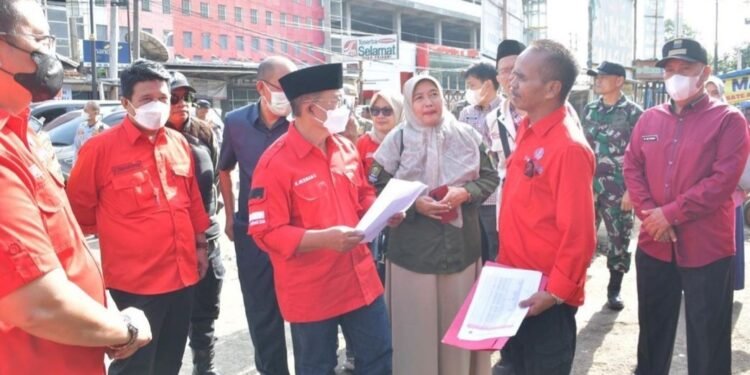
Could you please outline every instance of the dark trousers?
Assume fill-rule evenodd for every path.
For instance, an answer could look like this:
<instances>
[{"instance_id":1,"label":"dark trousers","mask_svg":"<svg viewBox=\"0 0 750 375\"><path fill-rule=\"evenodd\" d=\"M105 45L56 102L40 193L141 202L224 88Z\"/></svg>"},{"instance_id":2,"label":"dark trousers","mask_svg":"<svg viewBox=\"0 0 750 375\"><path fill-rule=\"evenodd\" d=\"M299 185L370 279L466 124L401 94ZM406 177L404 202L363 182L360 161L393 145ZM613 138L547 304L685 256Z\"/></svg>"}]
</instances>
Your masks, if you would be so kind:
<instances>
[{"instance_id":1,"label":"dark trousers","mask_svg":"<svg viewBox=\"0 0 750 375\"><path fill-rule=\"evenodd\" d=\"M225 270L221 261L220 250L218 240L211 240L209 243L209 264L207 272L205 276L195 287L195 295L190 324L189 338L190 340L189 346L194 350L208 350L212 349L216 340L214 333L215 329L215 321L218 319L220 311L220 295L222 287Z\"/></svg>"},{"instance_id":2,"label":"dark trousers","mask_svg":"<svg viewBox=\"0 0 750 375\"><path fill-rule=\"evenodd\" d=\"M736 242L735 269L735 273L734 290L740 290L744 289L745 281L745 259L744 254L745 246L744 242L745 238L744 234L745 224L742 204L740 206L736 208L735 238Z\"/></svg>"},{"instance_id":3,"label":"dark trousers","mask_svg":"<svg viewBox=\"0 0 750 375\"><path fill-rule=\"evenodd\" d=\"M249 330L255 353L255 361L256 369L263 375L289 375L287 356L284 322L279 309L275 290L272 265L267 254L258 248L252 238L247 235L247 226L236 226L234 230L234 240L238 269L238 273Z\"/></svg>"},{"instance_id":4,"label":"dark trousers","mask_svg":"<svg viewBox=\"0 0 750 375\"><path fill-rule=\"evenodd\" d=\"M338 326L340 325L350 344L355 354L355 366L357 375L390 375L392 371L392 353L391 332L384 300L382 296L368 306L363 307L337 317L318 322L304 323L291 323L291 327L295 359L295 371L297 375L333 375L337 364L336 350L337 346Z\"/></svg>"},{"instance_id":5,"label":"dark trousers","mask_svg":"<svg viewBox=\"0 0 750 375\"><path fill-rule=\"evenodd\" d=\"M177 291L156 295L138 295L116 290L109 291L119 310L130 307L134 307L143 311L149 322L152 333L152 342L140 349L132 356L126 359L113 361L109 368L109 375L129 374L138 375L177 375L181 367L184 351L186 344L190 319L190 314L184 313L191 310L194 297L194 287L187 287Z\"/></svg>"},{"instance_id":6,"label":"dark trousers","mask_svg":"<svg viewBox=\"0 0 750 375\"><path fill-rule=\"evenodd\" d=\"M498 254L498 243L499 241L497 227L497 216L496 205L481 205L479 211L482 240L482 259L483 263L487 261L496 261Z\"/></svg>"},{"instance_id":7,"label":"dark trousers","mask_svg":"<svg viewBox=\"0 0 750 375\"><path fill-rule=\"evenodd\" d=\"M681 299L684 291L688 358L688 374L693 375L728 375L731 371L731 336L734 270L733 257L728 257L699 268L680 268L673 262L663 262L648 255L639 249L636 254L637 283L639 307L639 322L638 363L636 375L668 375L671 362L679 316Z\"/></svg>"},{"instance_id":8,"label":"dark trousers","mask_svg":"<svg viewBox=\"0 0 750 375\"><path fill-rule=\"evenodd\" d=\"M576 325L575 316L577 308L564 304L554 306L537 316L525 318L516 335L509 340L501 351L502 365L505 369L505 374L522 375L567 375L571 373L576 345Z\"/></svg>"}]
</instances>

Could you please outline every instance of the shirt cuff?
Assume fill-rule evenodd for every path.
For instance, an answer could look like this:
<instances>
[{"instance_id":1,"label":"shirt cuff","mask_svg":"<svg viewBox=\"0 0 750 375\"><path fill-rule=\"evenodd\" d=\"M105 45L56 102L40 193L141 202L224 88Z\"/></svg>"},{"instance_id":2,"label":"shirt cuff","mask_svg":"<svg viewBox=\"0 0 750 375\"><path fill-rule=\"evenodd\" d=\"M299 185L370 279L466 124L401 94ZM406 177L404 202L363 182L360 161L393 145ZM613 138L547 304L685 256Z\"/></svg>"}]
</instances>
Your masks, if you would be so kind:
<instances>
[{"instance_id":1,"label":"shirt cuff","mask_svg":"<svg viewBox=\"0 0 750 375\"><path fill-rule=\"evenodd\" d=\"M463 186L467 191L470 195L470 202L474 203L479 202L482 196L482 191L480 187L476 184L472 182L469 182Z\"/></svg>"},{"instance_id":2,"label":"shirt cuff","mask_svg":"<svg viewBox=\"0 0 750 375\"><path fill-rule=\"evenodd\" d=\"M546 291L555 296L567 301L574 296L574 295L582 286L571 280L563 272L559 271L557 267L553 267L553 269L549 276Z\"/></svg>"},{"instance_id":3,"label":"shirt cuff","mask_svg":"<svg viewBox=\"0 0 750 375\"><path fill-rule=\"evenodd\" d=\"M272 230L264 234L253 236L254 238L262 248L270 253L273 253L279 255L285 259L290 259L295 255L305 233L306 229L289 225L285 225Z\"/></svg>"},{"instance_id":4,"label":"shirt cuff","mask_svg":"<svg viewBox=\"0 0 750 375\"><path fill-rule=\"evenodd\" d=\"M681 224L688 220L684 215L681 214L677 201L674 201L661 207L663 213L666 219L670 225L676 226Z\"/></svg>"},{"instance_id":5,"label":"shirt cuff","mask_svg":"<svg viewBox=\"0 0 750 375\"><path fill-rule=\"evenodd\" d=\"M197 217L192 218L193 226L194 231L196 234L203 233L210 227L210 220L208 216L205 212L201 211L202 214Z\"/></svg>"}]
</instances>

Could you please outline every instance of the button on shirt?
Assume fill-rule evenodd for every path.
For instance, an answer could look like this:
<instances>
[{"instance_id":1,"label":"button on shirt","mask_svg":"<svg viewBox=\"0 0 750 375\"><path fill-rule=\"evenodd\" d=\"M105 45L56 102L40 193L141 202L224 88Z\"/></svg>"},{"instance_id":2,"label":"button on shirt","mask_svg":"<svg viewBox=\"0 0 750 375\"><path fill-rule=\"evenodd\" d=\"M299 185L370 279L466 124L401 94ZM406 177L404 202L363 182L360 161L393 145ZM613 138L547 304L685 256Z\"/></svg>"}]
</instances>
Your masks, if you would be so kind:
<instances>
[{"instance_id":1,"label":"button on shirt","mask_svg":"<svg viewBox=\"0 0 750 375\"><path fill-rule=\"evenodd\" d=\"M260 112L260 102L237 109L227 114L224 131L224 141L221 146L218 169L224 171L233 169L239 163L239 194L237 202L237 212L235 216L235 226L241 226L246 232L248 218L247 203L253 174L259 159L265 150L282 135L286 133L289 125L285 118L280 118L269 129L263 122Z\"/></svg>"},{"instance_id":2,"label":"button on shirt","mask_svg":"<svg viewBox=\"0 0 750 375\"><path fill-rule=\"evenodd\" d=\"M331 136L326 140L327 155L304 139L294 127L290 126L289 131L264 153L255 171L249 206L249 232L261 248L269 254L273 267L279 306L285 320L296 323L320 321L341 315L371 303L384 292L367 245L361 244L346 253L324 248L300 254L297 249L306 230L327 228L340 225L355 227L375 198L374 190L366 181L357 152L353 144L341 136Z\"/></svg>"},{"instance_id":3,"label":"button on shirt","mask_svg":"<svg viewBox=\"0 0 750 375\"><path fill-rule=\"evenodd\" d=\"M683 109L681 114L675 114L669 103L649 109L641 117L634 130L630 145L626 151L624 171L626 184L637 215L644 221L643 210L661 207L666 218L673 226L677 235L676 244L656 242L642 229L639 238L639 247L649 255L669 263L675 253L677 264L682 267L700 267L735 253L734 225L734 205L731 197L737 185L748 155L748 133L747 124L741 113L734 108L704 96Z\"/></svg>"},{"instance_id":4,"label":"button on shirt","mask_svg":"<svg viewBox=\"0 0 750 375\"><path fill-rule=\"evenodd\" d=\"M62 181L48 171L45 150L39 148L38 141L33 133L27 129L28 111L15 117L0 109L0 205L4 213L0 216L0 298L5 297L53 270L62 268L70 281L98 303L105 305L103 282L94 259L89 252L64 193ZM0 374L104 374L104 349L64 345L34 336L0 321Z\"/></svg>"},{"instance_id":5,"label":"button on shirt","mask_svg":"<svg viewBox=\"0 0 750 375\"><path fill-rule=\"evenodd\" d=\"M508 167L499 219L500 263L518 268L537 270L548 276L547 291L564 300L568 305L579 306L583 304L586 274L595 246L594 213L592 184L594 169L594 155L587 143L582 131L574 119L566 114L565 106L529 127L528 117L520 124L517 147L508 162Z\"/></svg>"},{"instance_id":6,"label":"button on shirt","mask_svg":"<svg viewBox=\"0 0 750 375\"><path fill-rule=\"evenodd\" d=\"M194 163L189 145L182 135L173 129L163 128L155 134L153 143L126 117L121 126L92 138L83 146L68 182L68 196L78 221L86 233L98 233L102 255L102 263L106 287L135 294L152 295L174 291L197 283L198 279L195 235L206 231L209 226L209 219L204 209L200 191L194 173Z\"/></svg>"},{"instance_id":7,"label":"button on shirt","mask_svg":"<svg viewBox=\"0 0 750 375\"><path fill-rule=\"evenodd\" d=\"M468 106L462 109L459 116L459 121L466 123L479 132L486 147L492 151L492 140L490 135L491 133L489 128L490 124L486 120L489 114L495 112L500 106L502 102L501 97L496 97L487 107L477 106ZM496 190L487 198L483 205L496 205L498 201L498 190Z\"/></svg>"}]
</instances>

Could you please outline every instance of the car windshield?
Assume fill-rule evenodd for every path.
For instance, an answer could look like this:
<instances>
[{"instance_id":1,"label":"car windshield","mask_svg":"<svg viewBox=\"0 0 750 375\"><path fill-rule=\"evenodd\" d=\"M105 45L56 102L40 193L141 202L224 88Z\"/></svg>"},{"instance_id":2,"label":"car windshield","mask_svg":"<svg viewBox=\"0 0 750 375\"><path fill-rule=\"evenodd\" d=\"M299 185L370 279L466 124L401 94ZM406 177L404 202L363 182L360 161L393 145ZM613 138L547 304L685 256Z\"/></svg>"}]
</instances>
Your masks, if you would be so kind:
<instances>
[{"instance_id":1,"label":"car windshield","mask_svg":"<svg viewBox=\"0 0 750 375\"><path fill-rule=\"evenodd\" d=\"M70 121L60 125L49 131L48 132L51 142L53 146L65 146L72 145L74 142L76 133L79 126L85 119L81 117L79 117Z\"/></svg>"}]
</instances>

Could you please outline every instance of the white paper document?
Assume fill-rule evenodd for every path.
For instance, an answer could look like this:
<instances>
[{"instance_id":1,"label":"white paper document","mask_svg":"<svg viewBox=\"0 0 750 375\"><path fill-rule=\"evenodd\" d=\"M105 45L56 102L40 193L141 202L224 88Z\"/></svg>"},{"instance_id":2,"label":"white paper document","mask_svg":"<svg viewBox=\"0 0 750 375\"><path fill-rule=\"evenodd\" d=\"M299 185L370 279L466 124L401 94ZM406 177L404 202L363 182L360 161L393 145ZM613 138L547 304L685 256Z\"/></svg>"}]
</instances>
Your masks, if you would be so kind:
<instances>
[{"instance_id":1,"label":"white paper document","mask_svg":"<svg viewBox=\"0 0 750 375\"><path fill-rule=\"evenodd\" d=\"M477 283L476 290L458 334L460 340L475 341L503 337L511 337L516 334L529 308L520 308L518 304L538 291L542 277L541 272L536 271L496 267L484 267Z\"/></svg>"},{"instance_id":2,"label":"white paper document","mask_svg":"<svg viewBox=\"0 0 750 375\"><path fill-rule=\"evenodd\" d=\"M365 237L362 243L369 243L386 227L389 219L396 214L407 210L427 187L425 184L417 181L408 181L392 178L388 183L376 200L359 222L355 229L362 231Z\"/></svg>"}]
</instances>

